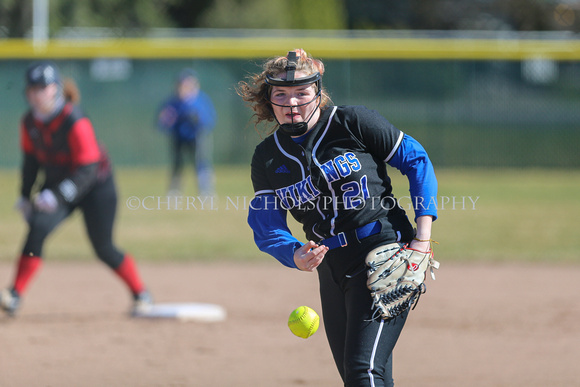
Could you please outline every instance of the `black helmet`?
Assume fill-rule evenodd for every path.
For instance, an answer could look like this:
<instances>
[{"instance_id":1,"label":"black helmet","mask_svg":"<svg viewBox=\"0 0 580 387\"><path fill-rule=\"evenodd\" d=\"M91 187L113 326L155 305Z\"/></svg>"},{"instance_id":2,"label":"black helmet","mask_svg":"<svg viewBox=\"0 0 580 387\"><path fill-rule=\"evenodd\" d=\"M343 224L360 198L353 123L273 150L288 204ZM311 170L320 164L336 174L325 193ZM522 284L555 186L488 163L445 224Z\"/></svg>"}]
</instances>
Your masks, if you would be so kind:
<instances>
[{"instance_id":1,"label":"black helmet","mask_svg":"<svg viewBox=\"0 0 580 387\"><path fill-rule=\"evenodd\" d=\"M267 75L265 81L268 85L273 86L298 86L316 83L319 93L321 90L321 75L318 71L308 76L299 78L295 78L295 72L297 67L297 63L298 59L295 51L289 51L287 57L287 64L285 68L286 74L285 78L277 78Z\"/></svg>"},{"instance_id":2,"label":"black helmet","mask_svg":"<svg viewBox=\"0 0 580 387\"><path fill-rule=\"evenodd\" d=\"M55 83L59 84L61 83L59 72L57 68L53 63L49 62L40 62L34 64L29 67L26 73L26 80L27 86L40 86L44 87L50 84Z\"/></svg>"}]
</instances>

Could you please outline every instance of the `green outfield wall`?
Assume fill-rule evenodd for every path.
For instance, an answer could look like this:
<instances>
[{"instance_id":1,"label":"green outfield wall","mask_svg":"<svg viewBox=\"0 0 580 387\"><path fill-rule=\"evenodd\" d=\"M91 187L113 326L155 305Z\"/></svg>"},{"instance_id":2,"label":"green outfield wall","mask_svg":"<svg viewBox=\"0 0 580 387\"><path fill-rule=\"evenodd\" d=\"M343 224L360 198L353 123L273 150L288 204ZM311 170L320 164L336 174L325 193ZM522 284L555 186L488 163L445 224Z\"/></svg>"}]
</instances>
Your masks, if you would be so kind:
<instances>
[{"instance_id":1,"label":"green outfield wall","mask_svg":"<svg viewBox=\"0 0 580 387\"><path fill-rule=\"evenodd\" d=\"M42 43L25 40L0 40L0 167L13 167L19 164L18 139L19 120L26 107L23 91L25 67L36 59L52 59L61 67L63 75L76 79L82 95L81 105L94 123L98 136L106 145L117 165L161 165L168 161L167 139L154 127L157 107L172 89L175 75L182 67L194 67L201 76L202 87L214 100L220 118L214 136L214 159L219 164L248 164L254 147L260 139L251 122L251 113L235 93L235 84L249 73L258 71L261 60L300 46L326 62L324 82L335 104L363 104L380 112L399 128L419 139L426 146L435 164L446 167L580 167L580 157L576 149L580 139L580 41L572 39L464 39L321 37L245 37L241 34L238 38L124 39L53 40Z\"/></svg>"}]
</instances>

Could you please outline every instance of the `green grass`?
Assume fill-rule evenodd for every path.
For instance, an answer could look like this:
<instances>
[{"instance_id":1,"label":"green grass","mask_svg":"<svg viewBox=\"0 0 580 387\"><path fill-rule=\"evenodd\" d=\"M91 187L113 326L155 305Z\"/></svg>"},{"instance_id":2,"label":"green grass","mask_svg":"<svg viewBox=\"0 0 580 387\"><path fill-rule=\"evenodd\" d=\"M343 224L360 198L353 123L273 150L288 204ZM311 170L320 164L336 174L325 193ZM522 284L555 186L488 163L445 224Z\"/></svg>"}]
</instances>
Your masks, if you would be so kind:
<instances>
[{"instance_id":1,"label":"green grass","mask_svg":"<svg viewBox=\"0 0 580 387\"><path fill-rule=\"evenodd\" d=\"M433 238L440 242L436 252L442 260L522 261L579 262L580 240L578 236L576 216L580 215L580 171L561 170L521 169L505 170L499 169L485 170L438 170L439 196L454 198L460 203L453 210L451 202L439 211L439 219L434 223ZM466 197L464 208L461 204L461 197ZM405 183L398 178L399 188ZM474 206L469 198L476 202Z\"/></svg>"},{"instance_id":2,"label":"green grass","mask_svg":"<svg viewBox=\"0 0 580 387\"><path fill-rule=\"evenodd\" d=\"M463 170L443 169L437 171L439 186L439 219L434 223L433 238L440 243L436 248L436 255L440 261L498 261L579 263L580 240L577 229L577 218L580 213L580 171L540 169L501 169L489 170L467 169ZM274 259L258 251L253 242L252 233L246 222L248 204L253 196L248 167L222 166L217 169L218 199L211 209L207 204L203 209L198 201L186 200L178 207L164 198L168 174L165 168L147 169L118 169L116 173L119 192L118 214L115 237L118 247L131 252L138 260L157 261L215 260L254 261ZM13 207L17 198L18 170L0 170L0 261L12 261L20 250L26 227ZM45 244L45 257L50 260L93 260L93 255L84 231L81 215L77 213L55 232ZM394 171L393 181L399 198L408 195L408 182ZM193 176L186 176L185 196L195 196ZM134 196L141 202L147 197L144 208L130 209L126 201ZM300 240L305 240L299 226L291 221L291 228ZM160 206L156 200L161 197Z\"/></svg>"}]
</instances>

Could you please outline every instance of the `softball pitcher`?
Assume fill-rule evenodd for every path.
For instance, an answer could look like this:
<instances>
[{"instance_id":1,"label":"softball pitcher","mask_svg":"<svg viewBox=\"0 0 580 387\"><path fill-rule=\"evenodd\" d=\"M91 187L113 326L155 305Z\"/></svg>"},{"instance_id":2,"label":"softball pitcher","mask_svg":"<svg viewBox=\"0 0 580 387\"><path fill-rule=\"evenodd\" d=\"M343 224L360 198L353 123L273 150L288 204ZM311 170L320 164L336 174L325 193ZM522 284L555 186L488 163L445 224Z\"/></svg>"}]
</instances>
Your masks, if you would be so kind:
<instances>
[{"instance_id":1,"label":"softball pitcher","mask_svg":"<svg viewBox=\"0 0 580 387\"><path fill-rule=\"evenodd\" d=\"M20 198L17 205L28 224L29 228L17 265L12 285L0 293L0 307L10 315L15 315L21 305L21 299L30 282L42 265L44 242L51 232L75 210L79 209L83 214L87 233L98 258L111 268L127 286L133 297L132 312L140 311L152 304L151 298L140 277L134 259L128 254L120 251L113 243L112 237L117 203L117 195L110 162L102 146L97 143L92 124L76 104L80 97L77 87L69 80L64 83L56 66L51 61L32 64L26 73L26 96L31 108L23 117L20 134L23 157ZM39 182L40 190L34 193L40 172L45 180Z\"/></svg>"},{"instance_id":2,"label":"softball pitcher","mask_svg":"<svg viewBox=\"0 0 580 387\"><path fill-rule=\"evenodd\" d=\"M433 167L423 147L376 112L361 106L333 106L322 82L324 64L300 49L289 52L287 56L270 59L263 64L263 70L238 83L238 94L252 107L257 122L274 122L274 131L257 146L251 164L251 175L255 196L251 203L248 219L257 245L261 251L271 254L285 266L308 272L317 270L325 330L337 368L346 386L392 386L392 352L407 318L408 310L395 318L390 319L378 318L374 315L365 272L365 258L370 251L383 245L397 242L409 244L409 248L427 252L430 248L432 222L437 216L436 200L437 183ZM393 195L387 165L397 169L408 178L414 206L414 226ZM286 221L287 211L302 225L308 242L302 243L291 234Z\"/></svg>"}]
</instances>

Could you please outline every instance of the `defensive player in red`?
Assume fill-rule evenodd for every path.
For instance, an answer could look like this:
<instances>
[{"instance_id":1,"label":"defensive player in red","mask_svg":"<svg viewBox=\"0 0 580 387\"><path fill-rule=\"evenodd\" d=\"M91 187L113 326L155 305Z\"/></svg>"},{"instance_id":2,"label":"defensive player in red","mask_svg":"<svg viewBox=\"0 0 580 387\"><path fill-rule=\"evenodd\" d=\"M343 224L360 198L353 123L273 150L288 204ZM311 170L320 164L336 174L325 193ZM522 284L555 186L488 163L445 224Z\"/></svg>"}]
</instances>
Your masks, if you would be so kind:
<instances>
[{"instance_id":1,"label":"defensive player in red","mask_svg":"<svg viewBox=\"0 0 580 387\"><path fill-rule=\"evenodd\" d=\"M257 246L277 259L285 266L308 272L316 270L319 278L324 326L337 368L346 386L392 386L392 353L409 311L391 319L375 318L365 272L365 256L374 249L391 243L401 243L419 251L429 251L432 221L437 217L436 199L437 185L433 167L423 147L410 136L402 132L376 112L361 106L333 106L322 84L325 65L302 50L296 50L283 57L270 59L263 64L263 71L238 84L238 92L253 109L257 122L273 122L275 130L256 147L251 165L251 175L255 196L251 203L248 218ZM408 177L414 208L416 230L393 195L387 165L397 169ZM287 224L288 211L302 225L308 241L304 244L292 235Z\"/></svg>"},{"instance_id":2,"label":"defensive player in red","mask_svg":"<svg viewBox=\"0 0 580 387\"><path fill-rule=\"evenodd\" d=\"M80 95L72 80L63 81L55 64L49 61L31 64L26 73L26 97L31 109L23 117L20 131L23 156L20 197L17 206L28 223L28 232L17 264L12 286L0 292L0 307L11 316L17 313L22 298L30 282L41 267L43 260L43 245L49 234L76 209L82 211L87 233L98 258L111 268L126 285L131 293L133 301L131 313L141 312L152 304L151 297L140 276L132 256L119 250L112 240L117 201L116 189L110 161L102 146L97 142L91 121L83 113L77 105ZM38 183L39 192L33 192L40 171L45 180Z\"/></svg>"}]
</instances>

